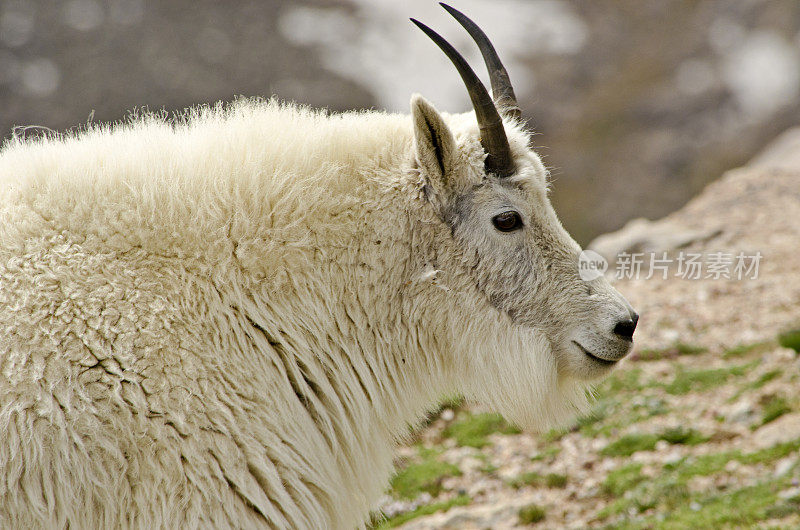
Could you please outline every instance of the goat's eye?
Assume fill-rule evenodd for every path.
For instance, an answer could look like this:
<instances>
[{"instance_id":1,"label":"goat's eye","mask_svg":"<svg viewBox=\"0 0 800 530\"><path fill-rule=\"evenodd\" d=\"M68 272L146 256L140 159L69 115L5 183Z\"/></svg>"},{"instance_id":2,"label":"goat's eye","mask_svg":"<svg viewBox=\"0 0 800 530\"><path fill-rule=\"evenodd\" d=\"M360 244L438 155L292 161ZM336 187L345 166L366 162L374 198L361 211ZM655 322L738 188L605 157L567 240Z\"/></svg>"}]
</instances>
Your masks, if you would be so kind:
<instances>
[{"instance_id":1,"label":"goat's eye","mask_svg":"<svg viewBox=\"0 0 800 530\"><path fill-rule=\"evenodd\" d=\"M503 232L508 232L522 228L523 224L519 213L515 211L506 211L494 217L493 222L494 226L499 230Z\"/></svg>"}]
</instances>

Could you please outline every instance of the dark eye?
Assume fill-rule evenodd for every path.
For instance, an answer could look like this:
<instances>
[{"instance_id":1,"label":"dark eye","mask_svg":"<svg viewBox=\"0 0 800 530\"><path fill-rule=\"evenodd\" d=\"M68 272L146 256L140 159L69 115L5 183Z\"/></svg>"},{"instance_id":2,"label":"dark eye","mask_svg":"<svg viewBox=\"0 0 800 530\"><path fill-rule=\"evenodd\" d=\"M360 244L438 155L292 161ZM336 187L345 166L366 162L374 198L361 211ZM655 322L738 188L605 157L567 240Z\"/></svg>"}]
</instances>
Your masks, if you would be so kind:
<instances>
[{"instance_id":1,"label":"dark eye","mask_svg":"<svg viewBox=\"0 0 800 530\"><path fill-rule=\"evenodd\" d=\"M499 230L503 232L508 232L522 228L523 224L520 215L515 211L506 211L494 217L493 222L494 226Z\"/></svg>"}]
</instances>

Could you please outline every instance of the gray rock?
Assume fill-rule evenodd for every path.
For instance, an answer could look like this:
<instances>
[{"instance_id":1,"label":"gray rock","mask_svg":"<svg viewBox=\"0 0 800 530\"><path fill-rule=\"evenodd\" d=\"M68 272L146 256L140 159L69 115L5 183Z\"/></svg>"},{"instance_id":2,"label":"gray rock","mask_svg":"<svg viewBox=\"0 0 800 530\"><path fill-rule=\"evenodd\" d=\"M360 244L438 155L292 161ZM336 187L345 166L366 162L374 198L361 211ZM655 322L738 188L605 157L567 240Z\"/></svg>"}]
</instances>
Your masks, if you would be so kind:
<instances>
[{"instance_id":1,"label":"gray rock","mask_svg":"<svg viewBox=\"0 0 800 530\"><path fill-rule=\"evenodd\" d=\"M754 446L760 449L768 448L778 444L792 441L800 438L800 413L791 413L783 416L763 426L755 431L753 439Z\"/></svg>"},{"instance_id":2,"label":"gray rock","mask_svg":"<svg viewBox=\"0 0 800 530\"><path fill-rule=\"evenodd\" d=\"M586 247L593 250L601 255L612 264L616 261L616 257L623 253L643 253L672 251L686 247L694 243L706 241L722 233L722 229L718 226L700 230L689 228L667 218L655 222L642 218L630 220L621 230L598 236Z\"/></svg>"},{"instance_id":3,"label":"gray rock","mask_svg":"<svg viewBox=\"0 0 800 530\"><path fill-rule=\"evenodd\" d=\"M774 170L793 171L800 170L800 127L787 130L751 160L748 166L754 168Z\"/></svg>"}]
</instances>

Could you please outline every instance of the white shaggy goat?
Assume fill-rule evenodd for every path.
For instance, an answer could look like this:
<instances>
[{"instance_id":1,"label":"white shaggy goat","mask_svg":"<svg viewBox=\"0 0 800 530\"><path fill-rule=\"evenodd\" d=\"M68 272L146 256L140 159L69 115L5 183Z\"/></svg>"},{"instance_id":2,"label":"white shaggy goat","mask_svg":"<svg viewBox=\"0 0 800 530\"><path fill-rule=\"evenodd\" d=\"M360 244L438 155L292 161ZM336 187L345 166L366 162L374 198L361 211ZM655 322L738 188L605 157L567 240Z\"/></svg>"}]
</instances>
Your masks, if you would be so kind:
<instances>
[{"instance_id":1,"label":"white shaggy goat","mask_svg":"<svg viewBox=\"0 0 800 530\"><path fill-rule=\"evenodd\" d=\"M486 53L498 108L461 57L432 31L420 25L452 58L469 87L476 113L442 115L419 95L411 99L411 117L374 112L333 115L274 102L240 101L228 108L198 109L172 124L151 116L59 138L8 141L0 157L0 528L233 527L353 528L361 525L390 477L393 446L442 394L457 392L492 406L523 427L537 429L567 420L585 404L585 387L629 351L636 313L602 277L585 283L577 273L578 246L562 228L547 198L546 172L519 120L508 80L488 41L462 14L453 11Z\"/></svg>"}]
</instances>

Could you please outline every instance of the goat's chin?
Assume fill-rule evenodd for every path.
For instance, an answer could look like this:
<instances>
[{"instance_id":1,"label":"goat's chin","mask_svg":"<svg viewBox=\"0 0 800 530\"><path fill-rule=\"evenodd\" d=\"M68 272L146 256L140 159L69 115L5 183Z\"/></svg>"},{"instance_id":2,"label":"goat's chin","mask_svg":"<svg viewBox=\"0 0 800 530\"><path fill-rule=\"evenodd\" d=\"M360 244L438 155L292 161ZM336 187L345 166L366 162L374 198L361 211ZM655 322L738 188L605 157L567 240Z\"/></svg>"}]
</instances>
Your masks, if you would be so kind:
<instances>
[{"instance_id":1,"label":"goat's chin","mask_svg":"<svg viewBox=\"0 0 800 530\"><path fill-rule=\"evenodd\" d=\"M566 426L589 408L589 382L560 374L559 364L550 347L550 342L538 333L527 331L506 335L480 345L480 351L474 351L469 377L472 383L465 391L468 397L488 406L500 413L509 421L527 431L541 432L553 428Z\"/></svg>"}]
</instances>

